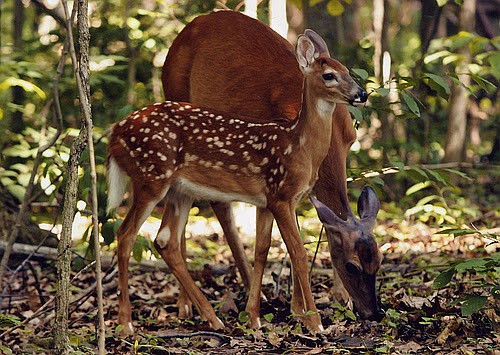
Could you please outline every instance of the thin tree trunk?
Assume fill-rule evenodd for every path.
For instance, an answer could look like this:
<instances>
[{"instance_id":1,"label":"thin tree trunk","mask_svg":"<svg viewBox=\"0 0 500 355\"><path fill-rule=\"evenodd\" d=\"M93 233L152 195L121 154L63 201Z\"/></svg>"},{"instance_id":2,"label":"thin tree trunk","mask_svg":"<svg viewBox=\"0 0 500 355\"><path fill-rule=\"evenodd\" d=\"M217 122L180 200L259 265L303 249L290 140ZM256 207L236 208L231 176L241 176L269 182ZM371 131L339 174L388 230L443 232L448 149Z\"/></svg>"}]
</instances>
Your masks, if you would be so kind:
<instances>
[{"instance_id":1,"label":"thin tree trunk","mask_svg":"<svg viewBox=\"0 0 500 355\"><path fill-rule=\"evenodd\" d=\"M244 13L249 16L253 18L257 18L257 0L246 0L244 1L245 5L245 8Z\"/></svg>"},{"instance_id":2,"label":"thin tree trunk","mask_svg":"<svg viewBox=\"0 0 500 355\"><path fill-rule=\"evenodd\" d=\"M286 8L286 0L269 0L269 17L270 27L278 33L285 38L287 38L288 30L288 26Z\"/></svg>"},{"instance_id":3,"label":"thin tree trunk","mask_svg":"<svg viewBox=\"0 0 500 355\"><path fill-rule=\"evenodd\" d=\"M68 335L68 312L70 300L69 300L71 252L71 246L72 224L74 216L77 199L78 185L78 170L80 157L86 147L87 135L85 119L81 123L82 128L73 142L70 153L68 164L66 180L67 182L63 205L61 238L58 247L57 278L55 319L53 331L54 337L54 349L57 354L69 354L71 350ZM73 61L76 65L76 56L74 52L73 33L72 28L73 24L72 17L70 18L67 6L67 1L63 1L65 13L67 34L69 41L69 48L71 52ZM73 9L73 15L77 6L75 2ZM84 101L85 97L80 99Z\"/></svg>"},{"instance_id":4,"label":"thin tree trunk","mask_svg":"<svg viewBox=\"0 0 500 355\"><path fill-rule=\"evenodd\" d=\"M390 78L390 59L389 60L384 71L384 55L388 50L387 28L389 19L388 18L388 7L389 5L387 0L373 0L373 15L374 41L374 55L373 59L374 63L374 71L375 77L379 80L381 87L390 88L390 85L388 81ZM378 113L378 117L381 122L382 141L388 148L393 144L395 139L394 134L394 115L390 112L381 109ZM382 107L388 107L389 103L389 97L382 97ZM386 154L383 155L384 161L387 162L388 158ZM387 52L386 57L387 58L391 58Z\"/></svg>"},{"instance_id":5,"label":"thin tree trunk","mask_svg":"<svg viewBox=\"0 0 500 355\"><path fill-rule=\"evenodd\" d=\"M22 36L25 18L24 13L24 6L22 1L14 1L13 26L13 44L14 50L21 53L24 43ZM15 133L21 133L26 126L23 117L23 112L17 109L11 114L10 123L10 130ZM17 106L21 106L24 104L25 96L25 92L23 88L19 86L15 86L11 88L12 94L12 103Z\"/></svg>"},{"instance_id":6,"label":"thin tree trunk","mask_svg":"<svg viewBox=\"0 0 500 355\"><path fill-rule=\"evenodd\" d=\"M137 52L132 43L129 36L129 29L127 23L125 21L124 28L125 41L129 58L127 69L128 68L127 82L128 82L127 102L130 106L134 104L137 98L137 95L135 89L137 69ZM126 21L129 16L129 11L133 6L133 0L125 0L125 12L124 16Z\"/></svg>"},{"instance_id":7,"label":"thin tree trunk","mask_svg":"<svg viewBox=\"0 0 500 355\"><path fill-rule=\"evenodd\" d=\"M467 111L469 94L465 88L454 83L451 90L450 101L450 106L448 114L448 128L446 137L444 162L463 162L466 142ZM475 16L476 0L464 0L460 13L459 22L459 29L465 31L473 31L475 24ZM459 53L463 55L464 59L455 69L461 82L467 87L470 85L471 79L467 72L467 67L470 62L470 52L467 45L459 49Z\"/></svg>"}]
</instances>

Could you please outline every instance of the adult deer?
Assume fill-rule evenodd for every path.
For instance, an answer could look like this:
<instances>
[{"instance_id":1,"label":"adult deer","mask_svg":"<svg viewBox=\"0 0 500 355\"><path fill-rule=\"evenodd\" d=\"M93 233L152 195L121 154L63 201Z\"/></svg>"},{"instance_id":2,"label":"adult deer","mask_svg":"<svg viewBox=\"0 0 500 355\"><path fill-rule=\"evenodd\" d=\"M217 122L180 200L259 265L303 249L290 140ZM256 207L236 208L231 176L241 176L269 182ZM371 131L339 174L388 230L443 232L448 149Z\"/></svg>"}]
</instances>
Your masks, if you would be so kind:
<instances>
[{"instance_id":1,"label":"adult deer","mask_svg":"<svg viewBox=\"0 0 500 355\"><path fill-rule=\"evenodd\" d=\"M193 199L202 199L227 202L238 200L256 205L258 220L255 251L255 263L247 305L252 325L259 326L260 298L262 277L270 244L272 223L275 219L290 256L293 270L294 286L291 308L312 331L322 331L321 320L314 303L308 279L307 256L295 220L295 208L301 197L311 189L318 177L318 170L330 147L333 112L337 103L365 102L368 94L351 79L348 71L342 64L326 55L323 41L313 31L307 30L305 34L298 37L296 57L304 78L301 110L296 120L261 123L190 104L167 101L150 105L132 113L114 126L109 138L108 155L108 212L121 204L126 186L126 177L130 178L133 190L132 206L118 231L119 297L120 306L119 319L132 332L128 286L128 266L131 249L139 228L158 203L165 198L165 209L161 225L154 245L184 289L201 316L214 329L224 328L223 324L190 276L181 251L181 237Z\"/></svg>"},{"instance_id":2,"label":"adult deer","mask_svg":"<svg viewBox=\"0 0 500 355\"><path fill-rule=\"evenodd\" d=\"M292 120L296 118L300 108L303 76L296 62L293 47L283 38L261 22L234 11L220 11L196 18L181 31L171 46L163 68L162 80L165 98L178 101L187 101L227 112L249 116L266 123L278 117ZM356 136L351 117L345 104L337 104L332 117L331 143L328 153L319 170L319 177L314 189L318 198L327 206L340 218L328 217L325 223L338 228L326 228L333 263L358 312L362 318L375 319L380 316L375 290L375 276L381 263L381 257L372 233L376 215L363 214L362 223L353 216L348 203L346 183L346 157ZM212 206L220 222L245 285L249 287L250 269L233 220L229 204L216 202ZM181 288L178 302L180 318L191 316L189 300ZM359 200L359 206L377 200L373 190L366 190ZM328 48L319 35L315 40L321 47L322 55L329 56ZM363 251L355 248L356 241L369 241Z\"/></svg>"}]
</instances>

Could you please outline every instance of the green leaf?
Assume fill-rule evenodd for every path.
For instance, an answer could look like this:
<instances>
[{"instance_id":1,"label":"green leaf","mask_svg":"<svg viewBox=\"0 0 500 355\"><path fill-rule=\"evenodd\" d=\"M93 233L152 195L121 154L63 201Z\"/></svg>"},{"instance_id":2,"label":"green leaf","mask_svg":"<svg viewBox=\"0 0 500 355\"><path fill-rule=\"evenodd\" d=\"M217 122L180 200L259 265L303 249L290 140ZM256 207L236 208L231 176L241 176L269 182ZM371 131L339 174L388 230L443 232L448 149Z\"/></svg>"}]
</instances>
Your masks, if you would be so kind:
<instances>
[{"instance_id":1,"label":"green leaf","mask_svg":"<svg viewBox=\"0 0 500 355\"><path fill-rule=\"evenodd\" d=\"M428 169L427 172L429 174L433 177L434 177L435 180L444 184L447 185L447 182L441 175L438 171Z\"/></svg>"},{"instance_id":2,"label":"green leaf","mask_svg":"<svg viewBox=\"0 0 500 355\"><path fill-rule=\"evenodd\" d=\"M239 313L238 317L238 321L243 324L245 324L249 322L250 320L250 316L249 312L245 311L243 311Z\"/></svg>"},{"instance_id":3,"label":"green leaf","mask_svg":"<svg viewBox=\"0 0 500 355\"><path fill-rule=\"evenodd\" d=\"M451 54L452 53L446 50L443 50L429 55L424 58L424 63L427 64L428 64L440 58L445 57Z\"/></svg>"},{"instance_id":4,"label":"green leaf","mask_svg":"<svg viewBox=\"0 0 500 355\"><path fill-rule=\"evenodd\" d=\"M454 174L460 177L469 181L473 181L474 180L465 173L457 170L451 169L444 169L444 171L446 171L452 174Z\"/></svg>"},{"instance_id":5,"label":"green leaf","mask_svg":"<svg viewBox=\"0 0 500 355\"><path fill-rule=\"evenodd\" d=\"M450 282L452 278L455 273L455 268L450 268L440 273L436 278L433 283L432 288L435 289L443 288L445 286Z\"/></svg>"},{"instance_id":6,"label":"green leaf","mask_svg":"<svg viewBox=\"0 0 500 355\"><path fill-rule=\"evenodd\" d=\"M429 82L430 86L434 89L432 83L434 83L443 90L444 90L445 93L449 95L451 91L450 87L446 81L445 82L444 78L438 75L430 73L425 73L424 77L430 79Z\"/></svg>"},{"instance_id":7,"label":"green leaf","mask_svg":"<svg viewBox=\"0 0 500 355\"><path fill-rule=\"evenodd\" d=\"M20 185L16 184L13 184L6 186L7 190L19 200L22 201L24 197L26 190L26 188Z\"/></svg>"},{"instance_id":8,"label":"green leaf","mask_svg":"<svg viewBox=\"0 0 500 355\"><path fill-rule=\"evenodd\" d=\"M0 90L5 90L11 87L18 86L22 88L27 92L33 92L37 94L41 99L45 100L46 98L45 92L40 88L34 84L28 81L21 79L13 77L11 77L0 83Z\"/></svg>"},{"instance_id":9,"label":"green leaf","mask_svg":"<svg viewBox=\"0 0 500 355\"><path fill-rule=\"evenodd\" d=\"M475 258L477 259L472 259L466 260L455 265L455 269L458 271L473 270L480 270L484 268L488 261L482 258Z\"/></svg>"},{"instance_id":10,"label":"green leaf","mask_svg":"<svg viewBox=\"0 0 500 355\"><path fill-rule=\"evenodd\" d=\"M268 322L272 322L272 321L274 318L274 314L270 313L268 313L264 315L263 318Z\"/></svg>"},{"instance_id":11,"label":"green leaf","mask_svg":"<svg viewBox=\"0 0 500 355\"><path fill-rule=\"evenodd\" d=\"M343 4L338 0L330 0L327 5L327 9L328 13L332 16L337 16L341 15L344 11L345 10Z\"/></svg>"},{"instance_id":12,"label":"green leaf","mask_svg":"<svg viewBox=\"0 0 500 355\"><path fill-rule=\"evenodd\" d=\"M349 105L348 108L349 112L353 115L355 120L358 122L364 121L363 120L364 118L363 113L361 109L357 107Z\"/></svg>"},{"instance_id":13,"label":"green leaf","mask_svg":"<svg viewBox=\"0 0 500 355\"><path fill-rule=\"evenodd\" d=\"M357 319L357 318L354 312L348 309L346 309L345 314L346 317L354 321L358 320Z\"/></svg>"},{"instance_id":14,"label":"green leaf","mask_svg":"<svg viewBox=\"0 0 500 355\"><path fill-rule=\"evenodd\" d=\"M13 353L11 349L7 347L0 345L0 352L4 354L11 354Z\"/></svg>"},{"instance_id":15,"label":"green leaf","mask_svg":"<svg viewBox=\"0 0 500 355\"><path fill-rule=\"evenodd\" d=\"M487 300L487 296L470 295L466 295L464 299L461 309L461 314L465 317L470 315L478 311L483 308Z\"/></svg>"},{"instance_id":16,"label":"green leaf","mask_svg":"<svg viewBox=\"0 0 500 355\"><path fill-rule=\"evenodd\" d=\"M420 117L420 111L416 102L411 96L403 92L400 93L411 112Z\"/></svg>"},{"instance_id":17,"label":"green leaf","mask_svg":"<svg viewBox=\"0 0 500 355\"><path fill-rule=\"evenodd\" d=\"M380 186L384 186L385 184L384 180L377 176L371 178L370 179L372 183Z\"/></svg>"},{"instance_id":18,"label":"green leaf","mask_svg":"<svg viewBox=\"0 0 500 355\"><path fill-rule=\"evenodd\" d=\"M430 186L431 186L431 182L429 181L423 181L425 182L420 182L412 186L406 191L405 195L408 196L417 192Z\"/></svg>"},{"instance_id":19,"label":"green leaf","mask_svg":"<svg viewBox=\"0 0 500 355\"><path fill-rule=\"evenodd\" d=\"M14 146L4 149L2 153L6 156L14 157L27 158L34 157L34 150L30 149L29 148L22 145L14 145Z\"/></svg>"},{"instance_id":20,"label":"green leaf","mask_svg":"<svg viewBox=\"0 0 500 355\"><path fill-rule=\"evenodd\" d=\"M442 7L446 4L448 0L436 0L439 7Z\"/></svg>"},{"instance_id":21,"label":"green leaf","mask_svg":"<svg viewBox=\"0 0 500 355\"><path fill-rule=\"evenodd\" d=\"M390 93L390 89L389 88L385 88L382 87L375 89L375 93L376 91L380 96L385 97Z\"/></svg>"},{"instance_id":22,"label":"green leaf","mask_svg":"<svg viewBox=\"0 0 500 355\"><path fill-rule=\"evenodd\" d=\"M500 52L496 51L497 52L493 52L488 58L488 60L492 68L491 72L495 78L495 79L499 80L500 78Z\"/></svg>"},{"instance_id":23,"label":"green leaf","mask_svg":"<svg viewBox=\"0 0 500 355\"><path fill-rule=\"evenodd\" d=\"M367 71L363 69L357 68L352 69L350 70L357 75L363 81L367 79L369 75Z\"/></svg>"}]
</instances>

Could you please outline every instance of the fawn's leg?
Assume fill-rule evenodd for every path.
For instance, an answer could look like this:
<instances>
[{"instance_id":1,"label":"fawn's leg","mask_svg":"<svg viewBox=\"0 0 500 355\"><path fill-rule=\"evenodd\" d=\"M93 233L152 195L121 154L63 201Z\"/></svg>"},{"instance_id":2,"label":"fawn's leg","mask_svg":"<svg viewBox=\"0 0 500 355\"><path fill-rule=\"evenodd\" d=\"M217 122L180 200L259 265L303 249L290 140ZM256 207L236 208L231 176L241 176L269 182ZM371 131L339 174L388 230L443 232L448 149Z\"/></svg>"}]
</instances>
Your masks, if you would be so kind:
<instances>
[{"instance_id":1,"label":"fawn's leg","mask_svg":"<svg viewBox=\"0 0 500 355\"><path fill-rule=\"evenodd\" d=\"M248 291L250 287L251 273L251 268L249 263L242 243L235 225L232 210L230 203L216 202L211 202L212 209L216 215L223 230L225 237L234 257L235 262L244 284L246 290Z\"/></svg>"},{"instance_id":2,"label":"fawn's leg","mask_svg":"<svg viewBox=\"0 0 500 355\"><path fill-rule=\"evenodd\" d=\"M147 190L141 189L141 187L134 188L133 203L125 219L118 229L117 232L118 245L117 249L118 259L118 291L119 309L118 320L125 328L121 331L125 335L129 335L134 333L132 322L128 283L129 275L129 261L131 252L138 232L141 226L159 201L163 198L165 194L160 195L154 199L151 199L152 194L148 194Z\"/></svg>"},{"instance_id":3,"label":"fawn's leg","mask_svg":"<svg viewBox=\"0 0 500 355\"><path fill-rule=\"evenodd\" d=\"M195 283L189 273L181 251L182 235L192 203L192 198L178 193L169 193L166 200L166 207L158 235L154 243L156 248L180 283L186 293L197 309L202 319L208 321L212 329L220 329L224 328L224 324L216 315L212 307Z\"/></svg>"},{"instance_id":4,"label":"fawn's leg","mask_svg":"<svg viewBox=\"0 0 500 355\"><path fill-rule=\"evenodd\" d=\"M193 317L192 303L184 287L180 284L178 300L177 299L178 314L179 319L189 319ZM180 243L182 257L185 263L186 261L186 246L185 229L185 225L182 232L181 241L181 245ZM164 213L164 217L168 222L171 217L165 217Z\"/></svg>"},{"instance_id":5,"label":"fawn's leg","mask_svg":"<svg viewBox=\"0 0 500 355\"><path fill-rule=\"evenodd\" d=\"M294 288L300 289L300 296L294 296L296 304L292 307L299 307L300 303L298 300L302 299L304 312L297 313L303 315L302 318L306 326L312 331L323 331L323 327L321 323L321 319L315 306L308 278L307 255L296 224L295 217L295 204L285 201L278 201L272 205L272 211L277 222L280 232L289 252L292 264L292 270L294 274Z\"/></svg>"},{"instance_id":6,"label":"fawn's leg","mask_svg":"<svg viewBox=\"0 0 500 355\"><path fill-rule=\"evenodd\" d=\"M273 214L267 208L257 208L256 240L255 245L255 257L254 268L246 309L250 316L250 326L253 328L258 328L261 326L260 319L260 299L262 284L262 280L270 246L273 220Z\"/></svg>"}]
</instances>

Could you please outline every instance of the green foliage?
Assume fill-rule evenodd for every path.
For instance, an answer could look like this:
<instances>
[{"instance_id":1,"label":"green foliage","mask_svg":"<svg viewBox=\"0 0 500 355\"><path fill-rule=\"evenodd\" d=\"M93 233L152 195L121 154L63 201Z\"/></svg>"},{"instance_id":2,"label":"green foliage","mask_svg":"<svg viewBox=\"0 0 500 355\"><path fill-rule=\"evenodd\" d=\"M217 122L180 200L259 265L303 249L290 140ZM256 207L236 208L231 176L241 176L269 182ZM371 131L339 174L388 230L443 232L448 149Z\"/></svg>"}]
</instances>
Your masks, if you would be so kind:
<instances>
[{"instance_id":1,"label":"green foliage","mask_svg":"<svg viewBox=\"0 0 500 355\"><path fill-rule=\"evenodd\" d=\"M459 279L463 279L465 275L479 275L484 282L478 286L487 290L488 294L462 294L457 300L452 303L457 304L461 304L461 312L462 316L466 317L481 310L486 306L488 301L500 300L500 285L499 281L500 269L500 255L495 255L491 257L468 259L460 261L450 261L447 268L437 276L433 283L433 289L440 289L449 285L453 278L457 279L453 286L457 288L457 283L460 283Z\"/></svg>"},{"instance_id":2,"label":"green foliage","mask_svg":"<svg viewBox=\"0 0 500 355\"><path fill-rule=\"evenodd\" d=\"M354 321L356 321L357 318L354 312L338 303L331 304L331 308L334 310L334 314L329 317L334 321L342 321L348 319Z\"/></svg>"},{"instance_id":3,"label":"green foliage","mask_svg":"<svg viewBox=\"0 0 500 355\"><path fill-rule=\"evenodd\" d=\"M381 324L385 325L396 330L398 327L400 323L409 321L407 315L403 312L399 312L393 309L390 308L385 311L385 316L381 322Z\"/></svg>"}]
</instances>

